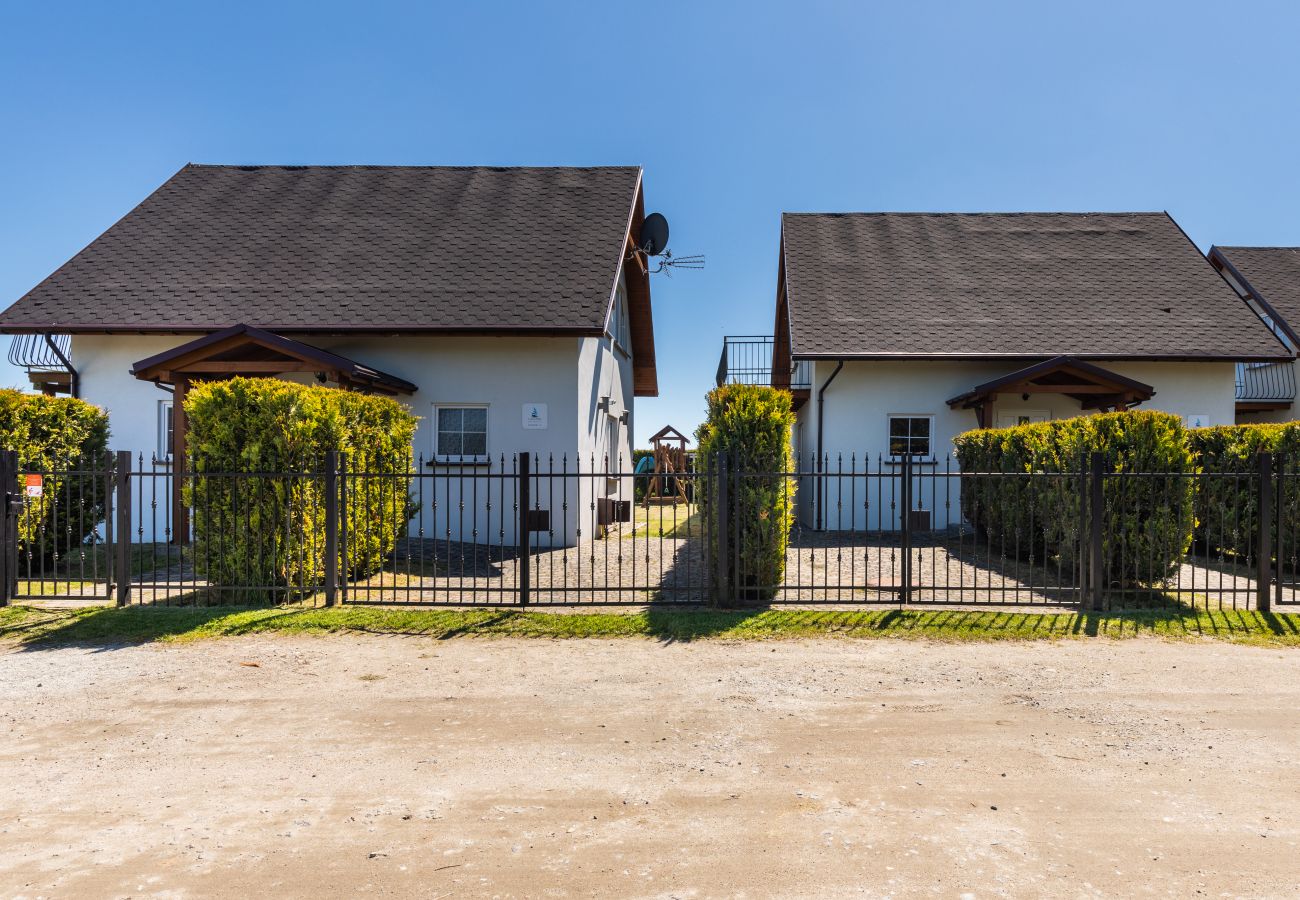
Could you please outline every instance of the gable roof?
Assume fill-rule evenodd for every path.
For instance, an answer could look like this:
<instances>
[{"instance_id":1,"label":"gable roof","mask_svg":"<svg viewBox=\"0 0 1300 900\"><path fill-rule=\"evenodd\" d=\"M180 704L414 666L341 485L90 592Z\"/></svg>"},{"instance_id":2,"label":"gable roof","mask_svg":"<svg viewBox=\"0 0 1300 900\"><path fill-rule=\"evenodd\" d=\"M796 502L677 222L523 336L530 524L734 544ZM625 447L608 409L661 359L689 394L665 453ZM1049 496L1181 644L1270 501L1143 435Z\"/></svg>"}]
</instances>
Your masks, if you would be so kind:
<instances>
[{"instance_id":1,"label":"gable roof","mask_svg":"<svg viewBox=\"0 0 1300 900\"><path fill-rule=\"evenodd\" d=\"M570 331L598 334L604 327L639 192L641 171L638 167L534 168L361 166L186 166L77 255L0 315L4 330L117 331L208 331L242 322L273 331Z\"/></svg>"},{"instance_id":2,"label":"gable roof","mask_svg":"<svg viewBox=\"0 0 1300 900\"><path fill-rule=\"evenodd\" d=\"M784 214L782 226L782 283L778 297L778 322L787 315L793 358L1040 358L1064 355L1097 359L1191 359L1254 360L1288 358L1287 351L1206 261L1174 221L1166 213L1088 213L932 214L904 213Z\"/></svg>"},{"instance_id":3,"label":"gable roof","mask_svg":"<svg viewBox=\"0 0 1300 900\"><path fill-rule=\"evenodd\" d=\"M318 371L332 373L339 382L348 386L388 393L412 394L419 388L409 381L323 349L249 326L240 324L199 338L135 363L130 373L141 379L172 383L176 374L194 374L214 376L282 374L287 371ZM306 369L299 369L293 364L303 364Z\"/></svg>"},{"instance_id":4,"label":"gable roof","mask_svg":"<svg viewBox=\"0 0 1300 900\"><path fill-rule=\"evenodd\" d=\"M1215 245L1210 252L1211 261L1223 265L1236 280L1256 299L1296 342L1300 344L1300 247L1229 247Z\"/></svg>"},{"instance_id":5,"label":"gable roof","mask_svg":"<svg viewBox=\"0 0 1300 900\"><path fill-rule=\"evenodd\" d=\"M671 425L667 425L650 437L650 442L654 442L664 440L672 440L686 442L691 441L688 437Z\"/></svg>"},{"instance_id":6,"label":"gable roof","mask_svg":"<svg viewBox=\"0 0 1300 900\"><path fill-rule=\"evenodd\" d=\"M1059 356L1018 370L981 384L947 401L950 407L962 406L970 408L999 393L1016 393L1033 389L1062 394L1080 402L1085 409L1112 405L1118 400L1128 403L1148 400L1156 393L1152 386L1088 362L1067 356Z\"/></svg>"}]
</instances>

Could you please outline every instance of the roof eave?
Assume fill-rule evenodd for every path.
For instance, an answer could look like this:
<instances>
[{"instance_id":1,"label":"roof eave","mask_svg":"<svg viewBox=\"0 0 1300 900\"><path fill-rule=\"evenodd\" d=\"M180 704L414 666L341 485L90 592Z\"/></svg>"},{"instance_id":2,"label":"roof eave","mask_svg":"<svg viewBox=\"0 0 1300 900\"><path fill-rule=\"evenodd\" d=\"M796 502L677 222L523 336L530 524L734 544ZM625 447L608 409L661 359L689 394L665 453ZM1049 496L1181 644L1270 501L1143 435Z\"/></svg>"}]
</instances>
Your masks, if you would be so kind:
<instances>
[{"instance_id":1,"label":"roof eave","mask_svg":"<svg viewBox=\"0 0 1300 900\"><path fill-rule=\"evenodd\" d=\"M1273 362L1293 360L1295 356L1281 347L1279 354L1196 354L1192 353L1172 354L1118 354L1075 352L1066 353L1050 351L1018 353L892 353L884 352L860 353L831 351L794 353L791 357L796 360L820 361L833 360L856 361L1011 361L1048 359L1058 356L1069 356L1082 360L1144 361L1169 362Z\"/></svg>"},{"instance_id":2,"label":"roof eave","mask_svg":"<svg viewBox=\"0 0 1300 900\"><path fill-rule=\"evenodd\" d=\"M331 325L307 328L299 325L258 324L257 328L282 334L346 335L356 333L406 335L411 334L430 335L487 336L600 336L605 332L602 328L587 326L513 326L509 327L388 325L377 326ZM71 325L60 323L0 323L0 334L60 333L65 334L200 334L220 331L229 327L228 323L173 323L147 326L119 324L95 325Z\"/></svg>"}]
</instances>

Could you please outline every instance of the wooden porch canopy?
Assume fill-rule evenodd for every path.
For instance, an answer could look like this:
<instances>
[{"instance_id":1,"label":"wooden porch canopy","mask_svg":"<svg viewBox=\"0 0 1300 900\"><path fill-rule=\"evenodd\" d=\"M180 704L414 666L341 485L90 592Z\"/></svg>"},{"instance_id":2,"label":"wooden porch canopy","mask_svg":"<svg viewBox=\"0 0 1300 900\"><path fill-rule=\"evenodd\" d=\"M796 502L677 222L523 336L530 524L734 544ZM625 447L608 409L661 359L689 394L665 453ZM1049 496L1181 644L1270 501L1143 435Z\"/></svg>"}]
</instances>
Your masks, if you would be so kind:
<instances>
[{"instance_id":1,"label":"wooden porch canopy","mask_svg":"<svg viewBox=\"0 0 1300 900\"><path fill-rule=\"evenodd\" d=\"M1079 401L1084 409L1123 410L1151 398L1156 393L1152 387L1096 365L1068 356L1059 356L995 379L947 401L950 408L975 409L979 427L990 427L992 422L992 406L997 394L1018 394L1051 393L1062 394Z\"/></svg>"},{"instance_id":2,"label":"wooden porch canopy","mask_svg":"<svg viewBox=\"0 0 1300 900\"><path fill-rule=\"evenodd\" d=\"M183 404L190 384L195 381L222 380L238 376L266 377L299 372L313 373L323 381L332 381L345 389L389 395L412 394L418 389L415 384L322 349L247 325L240 324L204 336L133 364L132 373L136 378L175 387L172 411L172 463L177 474L183 471L188 428ZM188 514L179 491L173 491L173 541L188 541Z\"/></svg>"},{"instance_id":3,"label":"wooden porch canopy","mask_svg":"<svg viewBox=\"0 0 1300 900\"><path fill-rule=\"evenodd\" d=\"M220 379L238 376L263 377L295 372L315 373L345 388L390 395L415 393L417 386L407 381L322 349L247 325L239 324L202 337L134 364L132 374L139 379L175 385L186 381Z\"/></svg>"}]
</instances>

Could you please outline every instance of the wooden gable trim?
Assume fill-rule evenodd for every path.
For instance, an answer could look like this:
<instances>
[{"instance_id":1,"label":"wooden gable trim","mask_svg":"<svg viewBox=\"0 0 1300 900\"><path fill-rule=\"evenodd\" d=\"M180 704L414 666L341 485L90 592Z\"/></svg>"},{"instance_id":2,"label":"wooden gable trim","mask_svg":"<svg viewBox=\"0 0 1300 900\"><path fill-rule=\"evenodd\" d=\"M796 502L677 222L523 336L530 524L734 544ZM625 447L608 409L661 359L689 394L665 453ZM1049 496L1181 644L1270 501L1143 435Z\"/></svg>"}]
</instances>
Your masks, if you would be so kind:
<instances>
[{"instance_id":1,"label":"wooden gable trim","mask_svg":"<svg viewBox=\"0 0 1300 900\"><path fill-rule=\"evenodd\" d=\"M244 325L237 325L205 336L136 363L131 372L137 379L178 384L192 376L274 375L290 372L330 372L340 385L388 395L415 393L417 385L325 350ZM229 354L243 347L255 347L281 355L281 359L250 358L216 359L212 357Z\"/></svg>"},{"instance_id":2,"label":"wooden gable trim","mask_svg":"<svg viewBox=\"0 0 1300 900\"><path fill-rule=\"evenodd\" d=\"M1080 401L1082 408L1123 408L1150 399L1155 393L1152 387L1090 363L1069 357L1055 357L985 383L948 401L949 407L975 409L981 421L988 419L993 398L1000 394L1023 394L1052 393L1070 396ZM1041 381L1052 376L1064 376L1072 380L1064 382Z\"/></svg>"},{"instance_id":3,"label":"wooden gable trim","mask_svg":"<svg viewBox=\"0 0 1300 900\"><path fill-rule=\"evenodd\" d=\"M635 250L635 235L639 234L645 216L642 186L639 180L626 237L622 273L627 294L633 375L633 394L638 397L658 397L657 371L649 274L640 253ZM633 265L627 265L631 260L637 260Z\"/></svg>"},{"instance_id":4,"label":"wooden gable trim","mask_svg":"<svg viewBox=\"0 0 1300 900\"><path fill-rule=\"evenodd\" d=\"M788 301L787 301L784 265L783 238L782 239L782 251L779 255L776 315L772 358L771 387L790 390L792 365Z\"/></svg>"}]
</instances>

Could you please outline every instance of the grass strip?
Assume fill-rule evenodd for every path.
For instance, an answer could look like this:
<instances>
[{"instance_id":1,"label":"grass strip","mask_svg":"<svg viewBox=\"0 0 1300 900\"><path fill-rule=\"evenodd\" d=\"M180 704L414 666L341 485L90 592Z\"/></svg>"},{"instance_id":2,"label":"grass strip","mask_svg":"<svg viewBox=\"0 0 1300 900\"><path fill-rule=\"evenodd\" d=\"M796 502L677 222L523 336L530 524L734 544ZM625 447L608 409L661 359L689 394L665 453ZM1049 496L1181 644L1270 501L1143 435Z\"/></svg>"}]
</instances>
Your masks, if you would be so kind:
<instances>
[{"instance_id":1,"label":"grass strip","mask_svg":"<svg viewBox=\"0 0 1300 900\"><path fill-rule=\"evenodd\" d=\"M883 609L861 611L770 609L739 611L692 608L656 608L634 612L556 613L490 609L403 610L371 607L311 608L184 608L98 607L64 610L15 606L0 609L0 642L24 645L97 645L157 642L179 642L255 634L305 634L360 633L421 636L439 639L480 636L567 639L590 638L647 638L665 641L779 639L821 637L920 639L951 641L1057 640L1098 638L1123 639L1147 636L1175 640L1216 640L1264 646L1300 646L1300 615L1235 611L1147 611L1091 613L1024 613L995 611Z\"/></svg>"}]
</instances>

